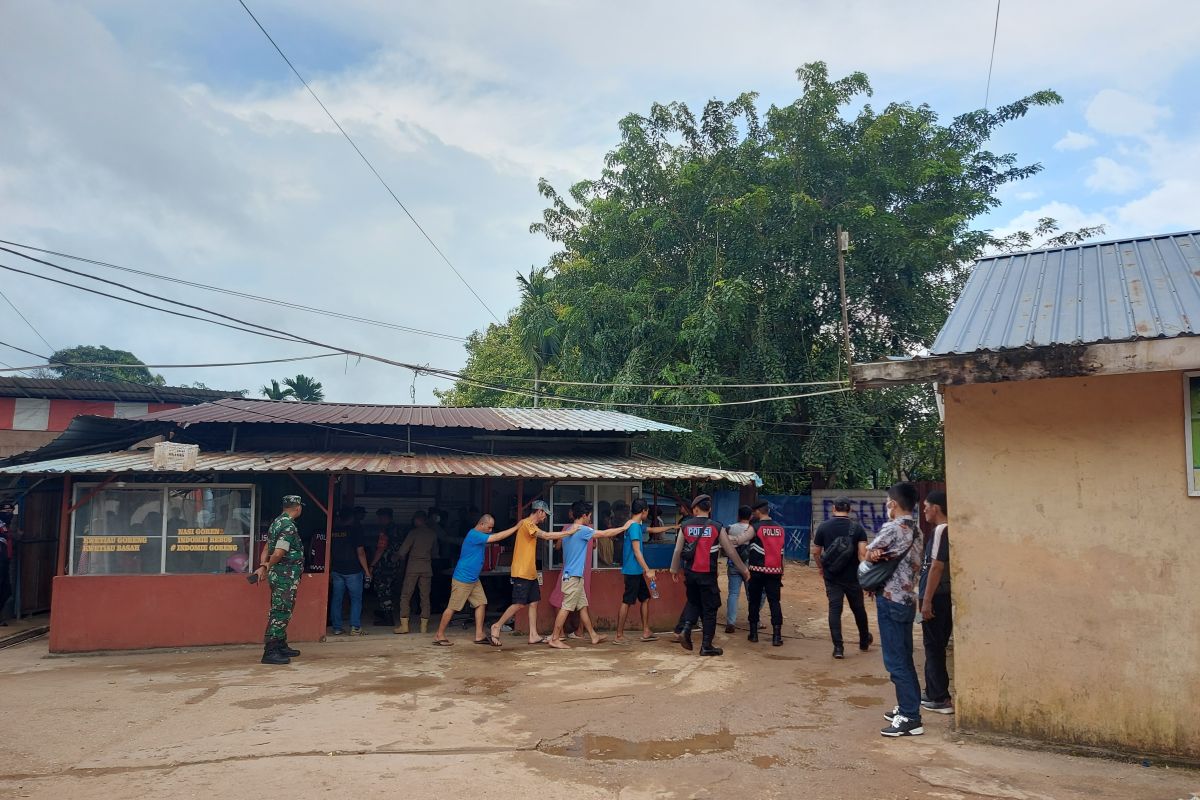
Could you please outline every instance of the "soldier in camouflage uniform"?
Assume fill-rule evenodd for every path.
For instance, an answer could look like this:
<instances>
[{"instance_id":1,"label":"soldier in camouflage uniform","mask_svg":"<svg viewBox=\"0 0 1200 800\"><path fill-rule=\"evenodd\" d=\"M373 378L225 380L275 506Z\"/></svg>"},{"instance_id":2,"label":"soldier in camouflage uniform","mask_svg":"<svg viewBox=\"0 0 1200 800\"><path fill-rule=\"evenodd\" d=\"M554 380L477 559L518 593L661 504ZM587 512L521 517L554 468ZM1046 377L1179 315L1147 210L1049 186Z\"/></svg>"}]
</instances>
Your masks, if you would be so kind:
<instances>
[{"instance_id":1,"label":"soldier in camouflage uniform","mask_svg":"<svg viewBox=\"0 0 1200 800\"><path fill-rule=\"evenodd\" d=\"M265 646L261 663L279 665L290 663L290 658L301 655L299 651L289 648L287 641L287 626L292 616L299 584L303 571L303 544L294 521L302 513L303 503L298 495L283 496L283 511L270 525L265 552L271 554L256 570L255 577L268 579L271 590L271 606L264 638Z\"/></svg>"}]
</instances>

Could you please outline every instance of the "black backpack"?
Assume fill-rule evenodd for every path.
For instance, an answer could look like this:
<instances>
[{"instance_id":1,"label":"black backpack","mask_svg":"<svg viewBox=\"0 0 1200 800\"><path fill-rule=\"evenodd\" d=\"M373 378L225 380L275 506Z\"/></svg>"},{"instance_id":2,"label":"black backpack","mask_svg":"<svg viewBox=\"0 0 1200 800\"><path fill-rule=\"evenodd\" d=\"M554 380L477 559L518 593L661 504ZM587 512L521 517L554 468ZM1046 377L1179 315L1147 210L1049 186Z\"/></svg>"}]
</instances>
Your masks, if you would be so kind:
<instances>
[{"instance_id":1,"label":"black backpack","mask_svg":"<svg viewBox=\"0 0 1200 800\"><path fill-rule=\"evenodd\" d=\"M836 538L822 551L822 568L826 575L841 573L857 555L854 541L854 536L859 525L855 522L845 535Z\"/></svg>"}]
</instances>

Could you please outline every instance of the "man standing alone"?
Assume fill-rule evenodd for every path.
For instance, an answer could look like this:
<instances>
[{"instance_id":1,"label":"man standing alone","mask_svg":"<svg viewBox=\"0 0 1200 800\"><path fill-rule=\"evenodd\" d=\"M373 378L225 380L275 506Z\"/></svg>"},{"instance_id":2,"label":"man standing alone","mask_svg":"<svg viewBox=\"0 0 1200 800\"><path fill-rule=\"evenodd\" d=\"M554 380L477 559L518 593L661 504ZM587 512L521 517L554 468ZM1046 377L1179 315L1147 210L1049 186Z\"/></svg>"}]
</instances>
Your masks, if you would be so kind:
<instances>
[{"instance_id":1,"label":"man standing alone","mask_svg":"<svg viewBox=\"0 0 1200 800\"><path fill-rule=\"evenodd\" d=\"M929 493L924 503L925 517L936 526L934 534L925 544L919 586L925 659L925 676L926 700L922 701L922 708L940 714L954 714L954 708L949 689L949 676L946 663L946 653L953 628L949 565L950 551L946 496L944 491L936 490Z\"/></svg>"},{"instance_id":2,"label":"man standing alone","mask_svg":"<svg viewBox=\"0 0 1200 800\"><path fill-rule=\"evenodd\" d=\"M299 656L300 652L289 647L287 641L287 628L293 613L299 583L302 576L304 548L294 520L302 514L303 503L299 496L287 495L282 498L282 512L272 523L268 531L266 551L270 553L266 561L258 567L254 574L256 582L266 577L271 587L271 605L264 637L265 645L261 664L288 665L291 658Z\"/></svg>"},{"instance_id":3,"label":"man standing alone","mask_svg":"<svg viewBox=\"0 0 1200 800\"><path fill-rule=\"evenodd\" d=\"M834 499L832 517L819 525L814 536L813 555L824 579L828 603L828 623L833 645L833 658L844 659L842 624L843 599L848 602L859 632L859 646L861 651L867 651L873 639L868 629L868 623L862 591L859 585L857 574L859 564L866 556L868 536L862 525L850 518L851 501L845 495Z\"/></svg>"},{"instance_id":4,"label":"man standing alone","mask_svg":"<svg viewBox=\"0 0 1200 800\"><path fill-rule=\"evenodd\" d=\"M880 733L888 737L914 736L924 734L921 719L920 688L913 658L913 628L917 607L917 579L921 565L920 532L913 517L918 500L917 490L913 484L901 481L890 488L886 505L889 521L882 526L879 533L868 546L867 561L896 561L894 571L876 595L877 622L881 637L884 664L896 689L897 706L887 717L892 723Z\"/></svg>"}]
</instances>

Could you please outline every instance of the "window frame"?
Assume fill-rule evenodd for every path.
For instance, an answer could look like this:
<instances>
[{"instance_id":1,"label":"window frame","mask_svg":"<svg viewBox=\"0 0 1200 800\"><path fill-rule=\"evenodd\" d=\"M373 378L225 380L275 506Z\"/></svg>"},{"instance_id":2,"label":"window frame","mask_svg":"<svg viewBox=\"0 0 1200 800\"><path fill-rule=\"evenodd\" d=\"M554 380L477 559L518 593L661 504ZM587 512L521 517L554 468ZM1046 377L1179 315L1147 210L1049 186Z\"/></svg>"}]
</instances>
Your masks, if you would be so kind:
<instances>
[{"instance_id":1,"label":"window frame","mask_svg":"<svg viewBox=\"0 0 1200 800\"><path fill-rule=\"evenodd\" d=\"M570 524L570 520L556 521L553 513L556 506L555 494L558 487L573 486L591 487L591 501L594 509L597 504L598 489L602 486L629 488L631 501L643 496L643 485L641 481L585 480L575 480L573 481L557 481L551 486L548 500L551 510L547 523L547 530L554 532L563 528ZM543 556L543 562L546 570L562 570L562 559L555 559L555 541L546 541ZM597 551L593 548L591 569L596 570L620 570L622 565L600 566ZM593 527L597 527L598 521L593 518Z\"/></svg>"},{"instance_id":2,"label":"window frame","mask_svg":"<svg viewBox=\"0 0 1200 800\"><path fill-rule=\"evenodd\" d=\"M1192 497L1200 497L1200 485L1198 485L1195 463L1195 444L1193 438L1193 419L1200 419L1200 409L1192 409L1192 379L1200 380L1200 371L1189 371L1183 373L1183 387L1184 411L1183 415L1188 493Z\"/></svg>"},{"instance_id":3,"label":"window frame","mask_svg":"<svg viewBox=\"0 0 1200 800\"><path fill-rule=\"evenodd\" d=\"M158 488L160 496L160 514L163 518L161 530L158 536L160 541L159 568L158 573L86 573L79 576L76 572L76 532L78 515L84 506L75 507L71 512L68 551L67 575L73 577L122 577L187 576L213 573L183 573L166 571L168 493L173 490L217 489L248 490L250 495L250 516L249 531L247 535L249 557L248 568L253 560L258 527L258 486L248 483L187 482L183 483L132 482L126 481L118 485L99 482L79 483L72 485L71 506L78 504L83 495L98 488L103 491L144 491Z\"/></svg>"}]
</instances>

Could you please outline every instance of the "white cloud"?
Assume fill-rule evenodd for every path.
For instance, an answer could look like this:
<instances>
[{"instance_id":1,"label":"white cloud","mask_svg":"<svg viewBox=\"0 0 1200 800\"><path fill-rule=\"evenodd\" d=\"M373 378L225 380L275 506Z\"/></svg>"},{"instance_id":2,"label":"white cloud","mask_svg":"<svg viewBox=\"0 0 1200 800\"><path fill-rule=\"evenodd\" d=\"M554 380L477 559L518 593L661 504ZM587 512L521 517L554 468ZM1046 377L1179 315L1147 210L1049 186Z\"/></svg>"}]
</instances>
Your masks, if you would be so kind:
<instances>
[{"instance_id":1,"label":"white cloud","mask_svg":"<svg viewBox=\"0 0 1200 800\"><path fill-rule=\"evenodd\" d=\"M1054 149L1061 151L1076 151L1086 149L1094 146L1098 143L1095 138L1087 134L1069 130L1059 141L1055 143Z\"/></svg>"},{"instance_id":2,"label":"white cloud","mask_svg":"<svg viewBox=\"0 0 1200 800\"><path fill-rule=\"evenodd\" d=\"M1116 89L1104 89L1093 98L1086 109L1085 117L1092 128L1100 132L1118 136L1135 136L1147 134L1154 130L1160 121L1170 117L1171 109Z\"/></svg>"},{"instance_id":3,"label":"white cloud","mask_svg":"<svg viewBox=\"0 0 1200 800\"><path fill-rule=\"evenodd\" d=\"M1137 170L1116 161L1108 157L1099 157L1092 160L1092 171L1085 180L1085 184L1089 189L1117 194L1126 193L1139 186L1143 182L1142 177Z\"/></svg>"},{"instance_id":4,"label":"white cloud","mask_svg":"<svg viewBox=\"0 0 1200 800\"><path fill-rule=\"evenodd\" d=\"M1059 231L1070 231L1103 224L1107 229L1111 224L1110 219L1102 212L1084 210L1079 206L1054 200L1035 209L1023 211L1006 224L993 231L994 235L1001 238L1019 231L1033 232L1041 218L1054 218L1059 226ZM1038 247L1042 242L1035 239L1033 246Z\"/></svg>"}]
</instances>

